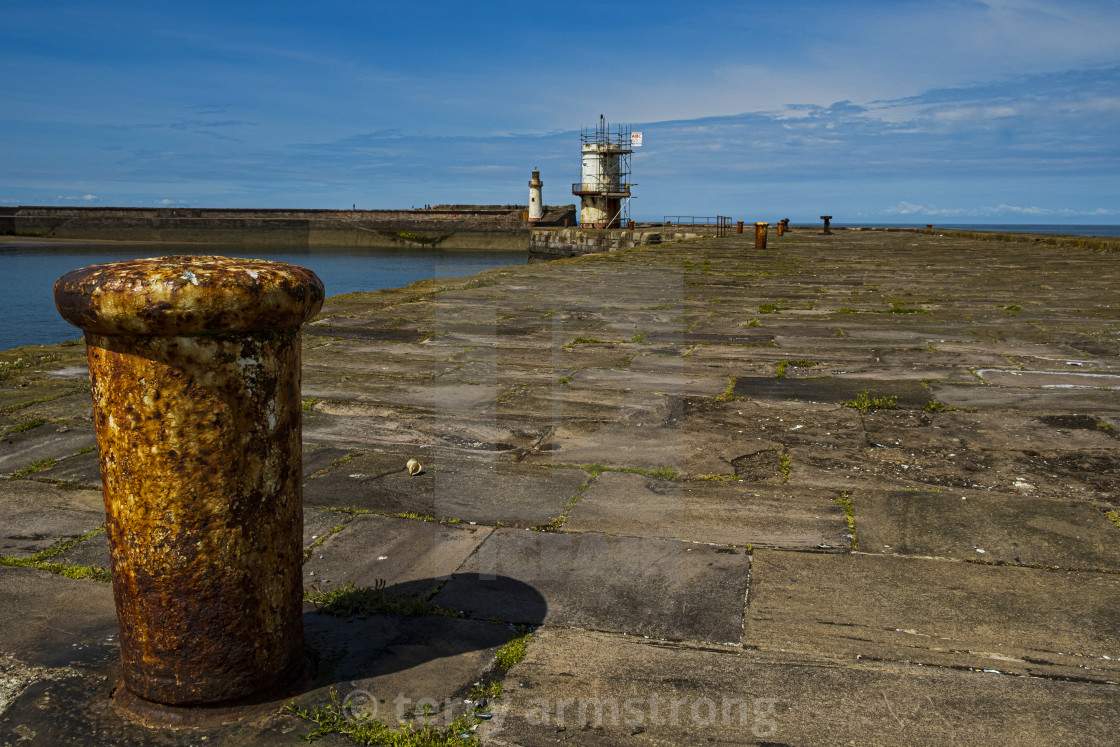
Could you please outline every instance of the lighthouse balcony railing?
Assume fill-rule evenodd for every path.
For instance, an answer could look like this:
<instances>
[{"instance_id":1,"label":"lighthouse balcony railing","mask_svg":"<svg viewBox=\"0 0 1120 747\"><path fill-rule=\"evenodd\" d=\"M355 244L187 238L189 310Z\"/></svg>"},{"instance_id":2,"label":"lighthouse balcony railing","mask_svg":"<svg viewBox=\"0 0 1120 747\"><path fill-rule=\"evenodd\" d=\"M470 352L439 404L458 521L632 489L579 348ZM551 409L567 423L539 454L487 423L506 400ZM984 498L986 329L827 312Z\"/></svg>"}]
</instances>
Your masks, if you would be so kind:
<instances>
[{"instance_id":1,"label":"lighthouse balcony railing","mask_svg":"<svg viewBox=\"0 0 1120 747\"><path fill-rule=\"evenodd\" d=\"M572 185L572 193L575 195L600 195L614 197L626 197L630 196L630 184L612 183L598 182L600 183L576 183Z\"/></svg>"}]
</instances>

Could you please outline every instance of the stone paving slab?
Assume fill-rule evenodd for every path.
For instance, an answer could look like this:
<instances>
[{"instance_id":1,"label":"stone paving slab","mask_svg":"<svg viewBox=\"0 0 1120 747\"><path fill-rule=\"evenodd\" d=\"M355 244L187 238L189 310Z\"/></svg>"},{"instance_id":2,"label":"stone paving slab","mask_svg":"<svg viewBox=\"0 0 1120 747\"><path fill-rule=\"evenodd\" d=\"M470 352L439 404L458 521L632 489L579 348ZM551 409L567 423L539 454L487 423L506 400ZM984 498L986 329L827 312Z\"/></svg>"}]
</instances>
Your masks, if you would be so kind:
<instances>
[{"instance_id":1,"label":"stone paving slab","mask_svg":"<svg viewBox=\"0 0 1120 747\"><path fill-rule=\"evenodd\" d=\"M59 541L72 539L91 531L104 524L104 505L100 491L65 489L34 481L0 479L0 556L27 557L56 545Z\"/></svg>"},{"instance_id":2,"label":"stone paving slab","mask_svg":"<svg viewBox=\"0 0 1120 747\"><path fill-rule=\"evenodd\" d=\"M862 527L859 538L863 551L902 555L932 556L1013 564L1055 566L1085 570L1120 570L1120 544L1117 540L1115 527L1098 507L1087 503L1030 498L1019 495L1003 495L974 491L962 496L959 492L870 491L853 494L852 503L858 527Z\"/></svg>"},{"instance_id":3,"label":"stone paving slab","mask_svg":"<svg viewBox=\"0 0 1120 747\"><path fill-rule=\"evenodd\" d=\"M79 542L69 549L55 556L52 560L72 566L88 567L109 570L111 562L107 535L103 532ZM104 513L100 521L104 524Z\"/></svg>"},{"instance_id":4,"label":"stone paving slab","mask_svg":"<svg viewBox=\"0 0 1120 747\"><path fill-rule=\"evenodd\" d=\"M742 607L751 560L743 549L688 544L670 540L608 536L603 534L560 534L498 528L494 531L433 599L437 605L465 611L469 617L523 623L569 626L665 638L723 642L737 641L742 629ZM526 587L531 588L543 601L526 598Z\"/></svg>"},{"instance_id":5,"label":"stone paving slab","mask_svg":"<svg viewBox=\"0 0 1120 747\"><path fill-rule=\"evenodd\" d=\"M12 413L18 424L36 419L45 419L54 422L63 422L73 425L92 425L92 402L88 390L84 388L71 394L64 394L60 396L53 396L42 401L34 401ZM82 366L81 377L88 382L88 370Z\"/></svg>"},{"instance_id":6,"label":"stone paving slab","mask_svg":"<svg viewBox=\"0 0 1120 747\"><path fill-rule=\"evenodd\" d=\"M871 398L895 397L899 407L921 407L930 400L929 392L920 383L912 381L829 377L808 379L786 378L740 377L736 382L733 391L735 395L763 401L778 401L796 399L813 402L842 403L855 400L864 392Z\"/></svg>"},{"instance_id":7,"label":"stone paving slab","mask_svg":"<svg viewBox=\"0 0 1120 747\"><path fill-rule=\"evenodd\" d=\"M569 514L564 528L573 531L599 531L627 536L654 537L726 545L795 549L847 549L850 544L844 509L833 501L837 494L824 491L786 490L778 487L737 482L660 480L642 475L610 472L598 476Z\"/></svg>"},{"instance_id":8,"label":"stone paving slab","mask_svg":"<svg viewBox=\"0 0 1120 747\"><path fill-rule=\"evenodd\" d=\"M304 567L304 585L325 589L345 587L351 580L359 587L373 587L381 583L405 596L428 598L448 579L493 531L490 527L449 525L432 522L372 515L359 515L314 548Z\"/></svg>"},{"instance_id":9,"label":"stone paving slab","mask_svg":"<svg viewBox=\"0 0 1120 747\"><path fill-rule=\"evenodd\" d=\"M667 359L667 363L676 365L665 367L677 369L652 372L636 370L633 366L625 370L593 371L584 371L572 377L571 388L577 392L587 388L604 388L610 391L622 392L643 391L677 395L692 394L699 396L717 396L723 389L715 390L719 383L700 378L684 376L680 359Z\"/></svg>"},{"instance_id":10,"label":"stone paving slab","mask_svg":"<svg viewBox=\"0 0 1120 747\"><path fill-rule=\"evenodd\" d=\"M473 454L519 449L526 450L535 447L552 425L539 419L529 420L508 417L506 413L474 419L446 412L409 410L394 418L386 417L382 406L354 403L330 402L315 405L316 412L305 413L304 435L306 439L356 452L373 445L382 448L428 449ZM411 451L410 457L423 452Z\"/></svg>"},{"instance_id":11,"label":"stone paving slab","mask_svg":"<svg viewBox=\"0 0 1120 747\"><path fill-rule=\"evenodd\" d=\"M1076 450L1063 452L1009 451L968 448L917 450L903 446L890 446L877 443L869 447L835 455L804 447L789 448L793 463L792 475L795 481L821 486L835 479L835 470L847 470L865 485L903 489L937 488L954 490L960 488L980 489L1058 499L1098 500L1104 505L1112 505L1120 490L1120 457L1115 450L1098 451Z\"/></svg>"},{"instance_id":12,"label":"stone paving slab","mask_svg":"<svg viewBox=\"0 0 1120 747\"><path fill-rule=\"evenodd\" d=\"M113 593L110 584L68 578L28 568L0 566L0 597L5 601L0 607L0 651L13 657L24 665L35 667L65 667L82 651L116 641L117 627Z\"/></svg>"},{"instance_id":13,"label":"stone paving slab","mask_svg":"<svg viewBox=\"0 0 1120 747\"><path fill-rule=\"evenodd\" d=\"M408 413L393 419L386 417L387 407L375 405L359 405L334 401L328 404L318 404L315 411L303 412L303 439L352 451L359 451L371 442L383 445L429 445L431 440L428 434L415 427L422 421L421 413Z\"/></svg>"},{"instance_id":14,"label":"stone paving slab","mask_svg":"<svg viewBox=\"0 0 1120 747\"><path fill-rule=\"evenodd\" d=\"M579 425L620 420L640 422L657 422L667 416L665 396L652 392L611 390L594 388L574 388L558 379L553 385L545 387L517 387L501 397L499 412L512 418L523 418L530 422L542 423L552 429L574 420Z\"/></svg>"},{"instance_id":15,"label":"stone paving slab","mask_svg":"<svg viewBox=\"0 0 1120 747\"><path fill-rule=\"evenodd\" d=\"M425 452L379 452L369 451L351 459L320 476L307 482L304 493L307 505L350 507L388 514L407 512L435 518L491 523L499 522L529 526L544 524L562 511L569 498L575 494L586 476L578 470L554 470L521 463L485 458L468 459ZM418 459L424 469L419 475L409 475L404 467L411 454Z\"/></svg>"},{"instance_id":16,"label":"stone paving slab","mask_svg":"<svg viewBox=\"0 0 1120 747\"><path fill-rule=\"evenodd\" d=\"M1117 415L1120 411L1120 398L1113 392L1103 392L1092 388L1062 389L1045 389L1041 388L963 385L932 382L930 388L932 398L961 409L983 410L1021 410L1056 413L1089 411Z\"/></svg>"},{"instance_id":17,"label":"stone paving slab","mask_svg":"<svg viewBox=\"0 0 1120 747\"><path fill-rule=\"evenodd\" d=\"M60 458L57 463L45 469L35 472L31 479L38 481L49 481L92 489L101 490L100 464L97 450L88 451Z\"/></svg>"},{"instance_id":18,"label":"stone paving slab","mask_svg":"<svg viewBox=\"0 0 1120 747\"><path fill-rule=\"evenodd\" d=\"M598 427L589 427L585 424L564 424L551 440L550 458L555 462L575 464L601 464L614 467L630 467L654 470L667 466L679 471L685 469L685 459L689 454L685 445L685 435L679 423L660 424L656 422L631 421L627 422L602 424Z\"/></svg>"},{"instance_id":19,"label":"stone paving slab","mask_svg":"<svg viewBox=\"0 0 1120 747\"><path fill-rule=\"evenodd\" d=\"M959 745L1112 744L1120 717L1116 688L1074 681L1021 677L901 663L811 657L710 646L700 647L595 632L545 627L537 632L525 660L510 671L499 711L479 729L485 744L502 745L760 744L773 745Z\"/></svg>"},{"instance_id":20,"label":"stone paving slab","mask_svg":"<svg viewBox=\"0 0 1120 747\"><path fill-rule=\"evenodd\" d=\"M742 644L770 651L791 651L817 656L837 656L906 661L1024 675L1065 677L1115 684L1120 682L1120 644L1114 635L1120 624L1120 576L1104 573L980 565L956 561L861 554L837 555L760 551L752 555L752 578Z\"/></svg>"},{"instance_id":21,"label":"stone paving slab","mask_svg":"<svg viewBox=\"0 0 1120 747\"><path fill-rule=\"evenodd\" d=\"M39 378L23 378L17 386L0 386L0 411L19 411L30 405L27 403L48 401L74 394L78 392L88 392L88 376L81 382L53 377L44 376Z\"/></svg>"},{"instance_id":22,"label":"stone paving slab","mask_svg":"<svg viewBox=\"0 0 1120 747\"><path fill-rule=\"evenodd\" d=\"M316 678L308 692L298 698L297 703L321 703L329 700L329 688L334 687L343 702L350 696L357 714L367 713L394 724L422 713L423 701L429 702L433 716L458 715L463 711L463 693L490 668L496 649L515 635L513 626L445 617L400 617L392 615L377 615L364 618L339 618L314 612L305 616L306 643L320 660Z\"/></svg>"},{"instance_id":23,"label":"stone paving slab","mask_svg":"<svg viewBox=\"0 0 1120 747\"><path fill-rule=\"evenodd\" d=\"M328 470L338 461L345 458L356 452L350 449L308 443L305 439L302 455L302 471L305 482L321 471Z\"/></svg>"},{"instance_id":24,"label":"stone paving slab","mask_svg":"<svg viewBox=\"0 0 1120 747\"><path fill-rule=\"evenodd\" d=\"M92 429L68 426L60 426L48 423L15 433L8 434L0 443L0 474L10 474L29 466L34 462L50 459L59 459L72 456L81 449L96 446L96 437Z\"/></svg>"},{"instance_id":25,"label":"stone paving slab","mask_svg":"<svg viewBox=\"0 0 1120 747\"><path fill-rule=\"evenodd\" d=\"M980 447L990 450L1008 450L1019 449L1072 451L1082 449L1115 449L1120 453L1120 429L1110 424L1116 417L1110 414L1082 413L1048 413L1044 411L1024 412L1019 410L974 412L955 411L931 412L878 410L861 419L868 442L914 449L959 449Z\"/></svg>"}]
</instances>

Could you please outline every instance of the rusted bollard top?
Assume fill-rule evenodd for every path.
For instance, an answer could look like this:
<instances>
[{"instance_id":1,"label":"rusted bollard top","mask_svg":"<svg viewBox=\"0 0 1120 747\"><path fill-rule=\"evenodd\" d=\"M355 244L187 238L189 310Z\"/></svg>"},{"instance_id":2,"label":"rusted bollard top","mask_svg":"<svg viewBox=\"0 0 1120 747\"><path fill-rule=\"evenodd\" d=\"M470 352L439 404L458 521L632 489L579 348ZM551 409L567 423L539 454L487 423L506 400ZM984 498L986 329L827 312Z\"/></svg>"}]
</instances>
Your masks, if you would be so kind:
<instances>
[{"instance_id":1,"label":"rusted bollard top","mask_svg":"<svg viewBox=\"0 0 1120 747\"><path fill-rule=\"evenodd\" d=\"M192 336L225 332L240 332L295 327L312 317L323 306L324 288L316 274L299 266L271 261L210 256L181 255L107 263L78 269L63 275L54 286L55 304L64 319L85 331L108 335Z\"/></svg>"}]
</instances>

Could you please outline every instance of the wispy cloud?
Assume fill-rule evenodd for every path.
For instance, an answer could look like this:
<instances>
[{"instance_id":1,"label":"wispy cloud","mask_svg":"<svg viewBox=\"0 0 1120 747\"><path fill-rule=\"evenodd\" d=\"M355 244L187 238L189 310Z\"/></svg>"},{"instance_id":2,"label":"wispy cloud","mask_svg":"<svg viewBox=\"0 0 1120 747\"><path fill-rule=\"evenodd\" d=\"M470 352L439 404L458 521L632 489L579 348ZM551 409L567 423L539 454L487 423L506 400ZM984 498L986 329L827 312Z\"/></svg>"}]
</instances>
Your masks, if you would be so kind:
<instances>
[{"instance_id":1,"label":"wispy cloud","mask_svg":"<svg viewBox=\"0 0 1120 747\"><path fill-rule=\"evenodd\" d=\"M879 216L1049 217L1114 216L1120 203L1120 55L1120 3L1091 0L936 0L921 2L795 0L766 4L650 1L626 19L628 35L609 25L558 25L548 5L463 7L436 0L422 25L408 3L281 4L268 14L234 3L150 4L125 12L105 12L74 0L45 4L15 3L0 27L0 137L7 145L0 172L4 195L89 204L301 205L309 207L360 204L388 207L431 202L524 200L529 168L541 168L548 202L568 202L579 171L578 127L595 124L600 113L645 131L646 145L633 155L634 209L645 213L843 213ZM597 0L574 0L569 12L580 16L603 10ZM225 24L211 22L219 7Z\"/></svg>"},{"instance_id":2,"label":"wispy cloud","mask_svg":"<svg viewBox=\"0 0 1120 747\"><path fill-rule=\"evenodd\" d=\"M922 205L901 201L896 204L886 208L881 211L884 216L925 216L929 217L978 218L1003 217L1012 218L1024 217L1033 218L1055 217L1066 218L1104 218L1120 215L1120 209L1112 209L1102 208L1083 210L1064 208L1057 209L1034 206L1021 206L1002 204L992 206L961 208L942 208L935 205Z\"/></svg>"}]
</instances>

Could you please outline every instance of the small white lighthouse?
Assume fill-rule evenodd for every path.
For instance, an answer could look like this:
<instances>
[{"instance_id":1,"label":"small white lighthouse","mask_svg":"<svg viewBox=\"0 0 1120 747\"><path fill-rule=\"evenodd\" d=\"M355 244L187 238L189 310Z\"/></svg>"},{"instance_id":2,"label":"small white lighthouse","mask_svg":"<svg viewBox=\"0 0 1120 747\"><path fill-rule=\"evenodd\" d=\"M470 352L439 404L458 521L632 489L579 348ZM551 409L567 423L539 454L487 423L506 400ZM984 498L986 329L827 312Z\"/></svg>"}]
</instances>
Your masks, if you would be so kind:
<instances>
[{"instance_id":1,"label":"small white lighthouse","mask_svg":"<svg viewBox=\"0 0 1120 747\"><path fill-rule=\"evenodd\" d=\"M601 115L598 127L594 130L581 132L582 147L581 182L573 185L572 193L581 197L580 225L586 227L609 228L618 226L628 214L628 203L630 198L629 167L631 148L631 134L628 126L618 126L613 133Z\"/></svg>"},{"instance_id":2,"label":"small white lighthouse","mask_svg":"<svg viewBox=\"0 0 1120 747\"><path fill-rule=\"evenodd\" d=\"M529 188L529 201L528 218L529 222L535 222L540 221L543 217L543 210L542 191L543 183L540 179L539 170L533 170L531 178L528 184Z\"/></svg>"}]
</instances>

